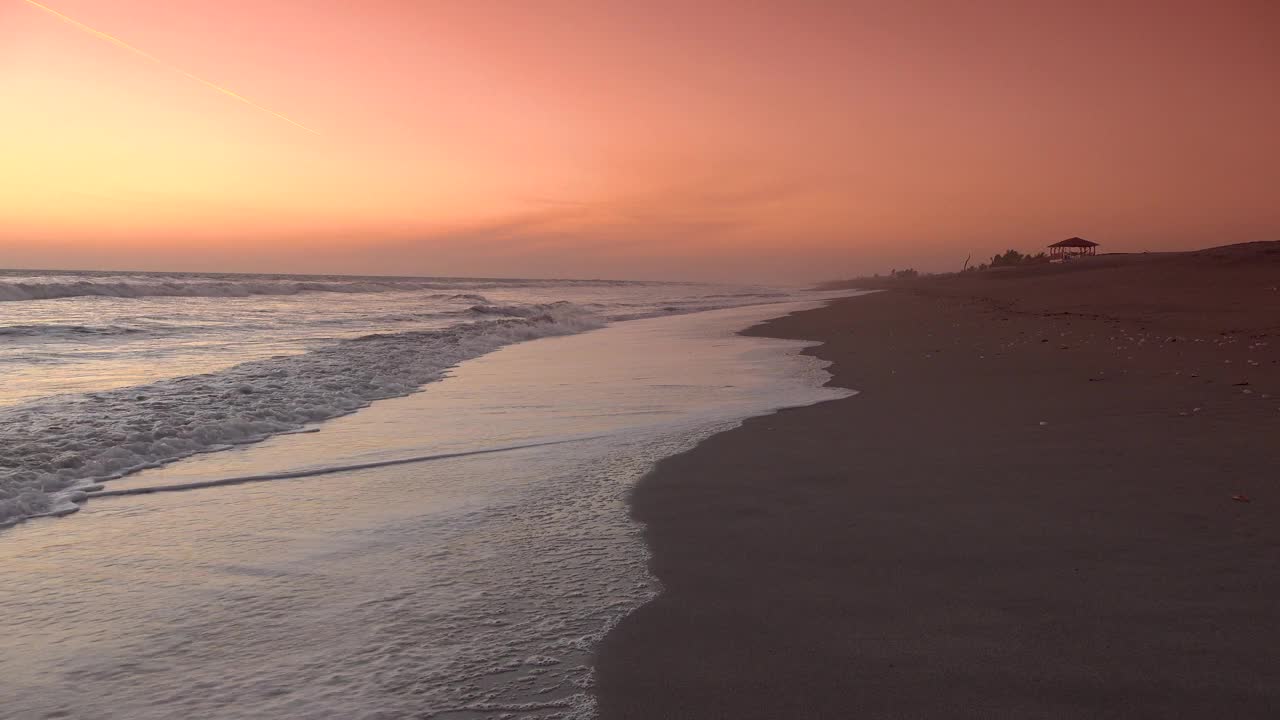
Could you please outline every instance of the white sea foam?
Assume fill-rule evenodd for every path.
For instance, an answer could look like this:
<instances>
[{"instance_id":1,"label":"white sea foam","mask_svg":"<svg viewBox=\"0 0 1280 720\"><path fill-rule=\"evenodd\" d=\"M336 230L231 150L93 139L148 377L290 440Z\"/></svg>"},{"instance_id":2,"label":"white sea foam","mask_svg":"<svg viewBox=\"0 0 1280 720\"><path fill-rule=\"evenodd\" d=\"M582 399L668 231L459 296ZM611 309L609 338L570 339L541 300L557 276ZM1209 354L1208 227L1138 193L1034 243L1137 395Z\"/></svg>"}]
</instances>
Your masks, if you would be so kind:
<instances>
[{"instance_id":1,"label":"white sea foam","mask_svg":"<svg viewBox=\"0 0 1280 720\"><path fill-rule=\"evenodd\" d=\"M593 329L604 324L598 316L568 302L535 306L523 316L458 325L443 330L369 335L297 355L247 362L216 373L164 380L150 384L79 395L56 396L0 409L0 526L37 515L68 510L84 496L73 489L93 481L110 479L202 452L252 442L355 411L379 399L406 395L441 377L448 367L514 342Z\"/></svg>"}]
</instances>

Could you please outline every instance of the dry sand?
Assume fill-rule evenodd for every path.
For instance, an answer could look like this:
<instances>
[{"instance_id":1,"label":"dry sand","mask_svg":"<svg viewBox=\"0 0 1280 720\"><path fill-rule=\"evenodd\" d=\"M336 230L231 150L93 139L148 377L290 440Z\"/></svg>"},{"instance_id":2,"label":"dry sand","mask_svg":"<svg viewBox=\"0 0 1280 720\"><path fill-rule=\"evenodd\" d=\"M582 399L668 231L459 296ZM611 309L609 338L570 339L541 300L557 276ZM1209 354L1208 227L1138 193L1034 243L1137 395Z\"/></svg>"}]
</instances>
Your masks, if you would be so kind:
<instances>
[{"instance_id":1,"label":"dry sand","mask_svg":"<svg viewBox=\"0 0 1280 720\"><path fill-rule=\"evenodd\" d=\"M609 633L596 660L601 718L1069 718L1280 717L1280 288L1280 242L1181 255L1105 256L1075 264L929 280L766 323L751 334L822 340L813 353L833 362L834 384L859 390L855 397L754 419L662 464L636 487L632 514L643 523L663 593Z\"/></svg>"}]
</instances>

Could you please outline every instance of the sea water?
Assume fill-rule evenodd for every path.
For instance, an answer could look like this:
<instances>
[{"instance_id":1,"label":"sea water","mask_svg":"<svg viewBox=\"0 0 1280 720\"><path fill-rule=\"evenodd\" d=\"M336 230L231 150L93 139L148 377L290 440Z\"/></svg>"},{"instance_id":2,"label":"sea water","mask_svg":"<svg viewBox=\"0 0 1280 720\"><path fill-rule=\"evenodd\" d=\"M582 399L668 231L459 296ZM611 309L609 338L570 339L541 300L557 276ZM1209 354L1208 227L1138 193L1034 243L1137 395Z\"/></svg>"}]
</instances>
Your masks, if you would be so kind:
<instances>
[{"instance_id":1,"label":"sea water","mask_svg":"<svg viewBox=\"0 0 1280 720\"><path fill-rule=\"evenodd\" d=\"M362 408L373 401L408 394L441 377L445 368L514 342L541 337L572 334L625 320L776 301L806 293L768 288L632 282L418 278L86 273L43 273L0 271L0 526L34 516L73 511L82 498L80 488L195 454L297 431Z\"/></svg>"},{"instance_id":2,"label":"sea water","mask_svg":"<svg viewBox=\"0 0 1280 720\"><path fill-rule=\"evenodd\" d=\"M655 593L638 528L627 519L625 494L653 463L749 416L845 395L825 387L822 363L800 353L805 343L736 336L736 329L809 305L774 290L600 283L519 289L483 287L488 302L441 310L460 314L439 327L369 328L347 302L356 297L402 318L410 296L440 294L461 288L333 292L350 325L330 335L314 329L337 315L326 289L284 295L298 321L275 317L243 351L205 358L185 345L196 337L142 340L156 356L183 360L128 372L141 383L115 385L116 371L86 382L85 393L110 398L118 391L167 398L159 413L122 403L127 421L182 412L181 371L203 361L204 384L284 398L301 362L317 352L339 354L371 333L421 347L397 361L441 363L420 392L371 395L353 412L290 425L258 442L151 466L99 484L112 498L79 489L79 514L26 520L0 532L0 689L4 717L163 718L175 717L398 718L590 717L591 649L612 623ZM590 320L571 332L486 352L486 343L460 350L476 322L523 328L558 322L519 309L562 302ZM122 295L51 301L109 305L76 318L28 309L22 324L87 327L122 327L162 313L118 308L152 296ZM351 383L368 382L367 354L359 364L342 360L307 368L311 383L324 383L324 369ZM286 369L278 388L239 390L244 364ZM59 350L51 339L44 350L86 367L93 344L114 336L61 329L90 337ZM33 414L32 405L68 412L73 395L12 398L6 411ZM217 406L212 391L189 403L202 411L231 416L238 404ZM749 303L752 291L761 305L679 314L735 299ZM196 304L245 298L228 296L174 296ZM193 324L197 314L173 311L166 322ZM282 401L242 406L260 414ZM501 330L506 342L537 336ZM506 314L472 308L501 304ZM71 417L52 426L80 429Z\"/></svg>"}]
</instances>

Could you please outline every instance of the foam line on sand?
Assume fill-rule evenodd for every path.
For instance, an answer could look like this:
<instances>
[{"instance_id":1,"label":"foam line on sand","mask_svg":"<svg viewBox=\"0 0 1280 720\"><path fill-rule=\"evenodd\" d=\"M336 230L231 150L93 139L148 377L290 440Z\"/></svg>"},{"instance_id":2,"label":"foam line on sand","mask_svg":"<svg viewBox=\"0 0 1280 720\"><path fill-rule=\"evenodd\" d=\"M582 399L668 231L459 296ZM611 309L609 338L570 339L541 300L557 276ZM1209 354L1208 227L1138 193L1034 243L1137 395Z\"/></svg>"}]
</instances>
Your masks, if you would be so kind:
<instances>
[{"instance_id":1,"label":"foam line on sand","mask_svg":"<svg viewBox=\"0 0 1280 720\"><path fill-rule=\"evenodd\" d=\"M179 484L146 486L126 489L91 491L87 493L87 498L117 497L164 492L172 492L278 480L303 478L385 467L464 457L500 453L584 441L600 437L599 435L474 450L418 456L406 458L315 468L295 471L223 478Z\"/></svg>"}]
</instances>

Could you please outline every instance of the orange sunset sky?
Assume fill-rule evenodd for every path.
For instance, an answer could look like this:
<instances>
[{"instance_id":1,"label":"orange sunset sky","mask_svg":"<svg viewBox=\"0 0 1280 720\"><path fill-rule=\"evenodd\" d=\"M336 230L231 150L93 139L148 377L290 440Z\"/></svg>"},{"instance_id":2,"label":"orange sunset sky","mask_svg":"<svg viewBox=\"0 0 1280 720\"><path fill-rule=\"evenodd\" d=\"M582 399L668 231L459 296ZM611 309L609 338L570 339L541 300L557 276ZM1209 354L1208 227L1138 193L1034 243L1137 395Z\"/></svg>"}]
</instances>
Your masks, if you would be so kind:
<instances>
[{"instance_id":1,"label":"orange sunset sky","mask_svg":"<svg viewBox=\"0 0 1280 720\"><path fill-rule=\"evenodd\" d=\"M41 0L50 8L147 53L146 58L23 0L0 0L0 267L709 279L787 282L830 278L907 266L944 271L1011 246L1028 251L1075 234L1115 251L1174 249L1280 237L1280 1L1110 2L903 0L820 2L546 0L450 2L367 0ZM249 105L204 83L220 86L253 101Z\"/></svg>"}]
</instances>

